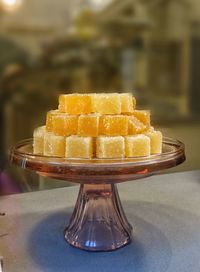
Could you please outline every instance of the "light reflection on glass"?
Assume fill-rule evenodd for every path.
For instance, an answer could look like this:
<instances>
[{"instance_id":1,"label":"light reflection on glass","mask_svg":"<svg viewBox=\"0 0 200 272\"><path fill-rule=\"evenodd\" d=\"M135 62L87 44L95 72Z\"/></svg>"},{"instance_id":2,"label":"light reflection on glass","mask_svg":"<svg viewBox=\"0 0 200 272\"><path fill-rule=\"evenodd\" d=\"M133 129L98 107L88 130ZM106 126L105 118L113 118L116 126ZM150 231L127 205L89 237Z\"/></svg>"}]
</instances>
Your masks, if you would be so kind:
<instances>
[{"instance_id":1,"label":"light reflection on glass","mask_svg":"<svg viewBox=\"0 0 200 272\"><path fill-rule=\"evenodd\" d=\"M87 240L85 244L86 246L91 247L96 247L96 242L94 241Z\"/></svg>"}]
</instances>

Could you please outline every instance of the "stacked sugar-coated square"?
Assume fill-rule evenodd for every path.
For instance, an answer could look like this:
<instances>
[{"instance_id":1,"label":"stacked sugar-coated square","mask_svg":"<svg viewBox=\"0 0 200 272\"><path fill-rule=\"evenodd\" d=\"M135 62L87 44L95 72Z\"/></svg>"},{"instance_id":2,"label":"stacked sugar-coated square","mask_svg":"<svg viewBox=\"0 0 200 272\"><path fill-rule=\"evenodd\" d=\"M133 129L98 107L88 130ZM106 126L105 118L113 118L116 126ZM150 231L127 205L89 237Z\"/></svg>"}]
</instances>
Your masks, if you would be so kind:
<instances>
[{"instance_id":1,"label":"stacked sugar-coated square","mask_svg":"<svg viewBox=\"0 0 200 272\"><path fill-rule=\"evenodd\" d=\"M136 110L136 99L129 93L125 93L121 94L117 93L103 93L97 94L94 93L90 94L64 94L59 96L59 105L57 110L52 110L47 113L46 125L35 129L33 136L34 140L33 145L34 153L49 156L54 156L70 158L120 158L129 157L148 156L151 154L160 154L162 151L162 133L156 130L151 126L150 117L150 112L145 110Z\"/></svg>"}]
</instances>

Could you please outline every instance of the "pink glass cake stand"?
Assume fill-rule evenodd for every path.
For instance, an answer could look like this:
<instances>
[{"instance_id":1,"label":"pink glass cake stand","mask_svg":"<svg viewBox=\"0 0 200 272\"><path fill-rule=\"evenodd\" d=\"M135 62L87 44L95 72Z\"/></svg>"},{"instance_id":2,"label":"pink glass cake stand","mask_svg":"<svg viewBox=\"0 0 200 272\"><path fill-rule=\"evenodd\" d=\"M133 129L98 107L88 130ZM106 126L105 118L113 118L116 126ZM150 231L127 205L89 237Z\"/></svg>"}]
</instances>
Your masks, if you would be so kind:
<instances>
[{"instance_id":1,"label":"pink glass cake stand","mask_svg":"<svg viewBox=\"0 0 200 272\"><path fill-rule=\"evenodd\" d=\"M76 204L69 223L64 232L64 236L67 242L73 246L82 249L92 251L105 251L114 250L126 245L131 241L132 226L128 222L123 210L118 193L116 184L120 182L131 181L152 175L161 170L173 167L181 163L185 160L184 145L179 141L169 138L164 138L163 143L163 153L159 155L152 155L148 157L117 159L71 159L34 155L32 148L32 139L26 140L21 142L11 149L11 161L20 167L32 170L43 176L80 183L80 188Z\"/></svg>"}]
</instances>

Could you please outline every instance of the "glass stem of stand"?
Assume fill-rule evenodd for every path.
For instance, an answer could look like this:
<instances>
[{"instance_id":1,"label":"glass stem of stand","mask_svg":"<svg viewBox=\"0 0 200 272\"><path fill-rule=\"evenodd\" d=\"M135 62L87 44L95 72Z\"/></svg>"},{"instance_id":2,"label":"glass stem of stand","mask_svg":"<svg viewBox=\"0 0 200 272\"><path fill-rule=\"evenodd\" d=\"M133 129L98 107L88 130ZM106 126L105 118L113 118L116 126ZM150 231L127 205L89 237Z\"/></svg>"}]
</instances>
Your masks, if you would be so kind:
<instances>
[{"instance_id":1,"label":"glass stem of stand","mask_svg":"<svg viewBox=\"0 0 200 272\"><path fill-rule=\"evenodd\" d=\"M65 231L65 239L72 245L79 248L91 251L103 251L114 250L123 246L130 242L131 238L132 226L128 223L121 204L116 185L112 184L81 184L79 194L77 200L69 225Z\"/></svg>"}]
</instances>

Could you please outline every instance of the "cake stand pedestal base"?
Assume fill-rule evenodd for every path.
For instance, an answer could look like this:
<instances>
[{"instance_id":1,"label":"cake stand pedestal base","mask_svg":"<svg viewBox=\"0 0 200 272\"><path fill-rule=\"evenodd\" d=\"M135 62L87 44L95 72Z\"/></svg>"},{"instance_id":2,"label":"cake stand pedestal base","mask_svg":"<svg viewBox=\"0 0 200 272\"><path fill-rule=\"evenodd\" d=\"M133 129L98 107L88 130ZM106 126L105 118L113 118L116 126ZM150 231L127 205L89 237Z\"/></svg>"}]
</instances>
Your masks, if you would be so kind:
<instances>
[{"instance_id":1,"label":"cake stand pedestal base","mask_svg":"<svg viewBox=\"0 0 200 272\"><path fill-rule=\"evenodd\" d=\"M117 249L129 243L131 239L132 226L128 223L121 204L116 185L114 184L81 184L79 194L77 200L69 225L65 231L65 240L71 245L78 248L90 251L108 251Z\"/></svg>"},{"instance_id":2,"label":"cake stand pedestal base","mask_svg":"<svg viewBox=\"0 0 200 272\"><path fill-rule=\"evenodd\" d=\"M164 137L163 140L162 153L160 154L143 157L112 159L71 159L38 155L33 154L33 139L24 140L11 149L11 161L22 168L31 170L36 172L43 176L63 180L67 179L72 182L76 182L81 184L77 201L69 225L64 232L66 241L71 245L78 248L90 251L108 251L117 249L128 244L131 240L132 227L128 222L122 208L117 189L116 184L120 182L133 181L137 179L146 177L164 169L168 169L182 163L185 159L184 144L176 140Z\"/></svg>"}]
</instances>

